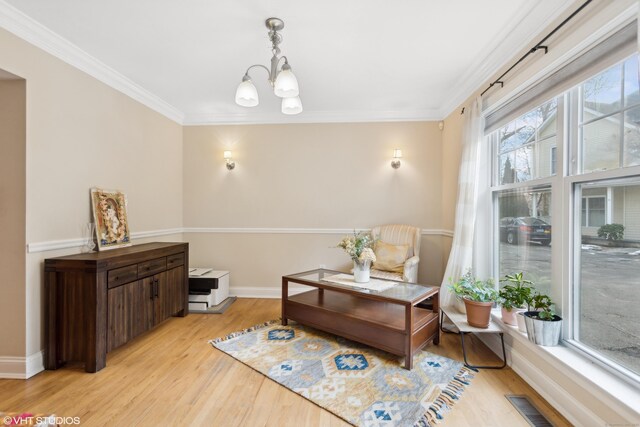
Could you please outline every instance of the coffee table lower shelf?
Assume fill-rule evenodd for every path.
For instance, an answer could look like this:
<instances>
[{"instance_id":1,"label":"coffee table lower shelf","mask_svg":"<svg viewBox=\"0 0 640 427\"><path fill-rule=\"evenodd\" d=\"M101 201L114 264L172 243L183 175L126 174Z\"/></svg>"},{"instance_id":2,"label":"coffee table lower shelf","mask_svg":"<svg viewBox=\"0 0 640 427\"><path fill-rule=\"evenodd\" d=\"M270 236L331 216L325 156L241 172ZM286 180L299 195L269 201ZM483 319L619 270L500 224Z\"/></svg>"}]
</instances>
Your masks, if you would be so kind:
<instances>
[{"instance_id":1,"label":"coffee table lower shelf","mask_svg":"<svg viewBox=\"0 0 640 427\"><path fill-rule=\"evenodd\" d=\"M412 369L413 354L432 340L437 345L439 340L439 320L438 313L410 305L411 313L406 313L410 306L401 304L362 298L349 294L328 290L316 289L310 291L290 296L283 301L283 325L291 320L383 350L396 355L405 356L405 368ZM410 325L405 324L409 314L412 321Z\"/></svg>"}]
</instances>

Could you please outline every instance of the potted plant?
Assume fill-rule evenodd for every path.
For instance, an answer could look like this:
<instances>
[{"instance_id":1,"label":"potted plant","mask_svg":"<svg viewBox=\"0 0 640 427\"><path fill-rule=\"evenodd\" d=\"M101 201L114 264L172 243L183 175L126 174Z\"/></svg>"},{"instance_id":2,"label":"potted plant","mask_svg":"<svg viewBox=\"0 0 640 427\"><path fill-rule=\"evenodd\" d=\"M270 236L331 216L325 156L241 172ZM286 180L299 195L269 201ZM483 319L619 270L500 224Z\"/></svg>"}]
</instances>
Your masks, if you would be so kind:
<instances>
[{"instance_id":1,"label":"potted plant","mask_svg":"<svg viewBox=\"0 0 640 427\"><path fill-rule=\"evenodd\" d=\"M457 281L450 284L449 288L457 297L462 299L465 305L467 317L467 323L471 326L479 328L489 328L491 310L498 297L498 292L495 288L493 280L489 279L483 281L476 278L472 275L471 271L469 271Z\"/></svg>"},{"instance_id":2,"label":"potted plant","mask_svg":"<svg viewBox=\"0 0 640 427\"><path fill-rule=\"evenodd\" d=\"M344 237L338 244L337 247L341 248L350 256L354 263L353 273L355 282L360 283L365 283L370 281L370 271L371 263L376 261L376 257L372 248L375 242L370 233L366 232L356 232L355 229L353 235Z\"/></svg>"},{"instance_id":3,"label":"potted plant","mask_svg":"<svg viewBox=\"0 0 640 427\"><path fill-rule=\"evenodd\" d=\"M539 345L546 346L553 346L557 345L559 341L562 323L562 318L556 315L551 308L554 304L549 296L537 293L530 299L530 304L534 309L534 311L528 311L524 313L527 333L529 340Z\"/></svg>"},{"instance_id":4,"label":"potted plant","mask_svg":"<svg viewBox=\"0 0 640 427\"><path fill-rule=\"evenodd\" d=\"M531 298L532 288L531 289L532 282L523 278L523 272L507 275L499 281L508 283L499 291L498 303L501 305L502 319L505 323L512 325L517 325L516 310L524 307ZM524 333L524 318L522 318L522 329Z\"/></svg>"}]
</instances>

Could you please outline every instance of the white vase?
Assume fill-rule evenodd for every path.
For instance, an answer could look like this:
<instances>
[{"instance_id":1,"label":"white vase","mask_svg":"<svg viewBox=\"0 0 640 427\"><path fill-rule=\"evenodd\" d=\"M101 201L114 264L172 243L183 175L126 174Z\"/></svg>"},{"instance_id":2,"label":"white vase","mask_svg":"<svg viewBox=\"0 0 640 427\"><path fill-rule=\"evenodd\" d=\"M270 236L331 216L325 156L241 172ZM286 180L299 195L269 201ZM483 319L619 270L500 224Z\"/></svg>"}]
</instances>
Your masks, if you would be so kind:
<instances>
[{"instance_id":1,"label":"white vase","mask_svg":"<svg viewBox=\"0 0 640 427\"><path fill-rule=\"evenodd\" d=\"M370 262L366 261L361 265L354 261L354 267L353 271L354 277L354 281L357 283L366 283L370 281Z\"/></svg>"}]
</instances>

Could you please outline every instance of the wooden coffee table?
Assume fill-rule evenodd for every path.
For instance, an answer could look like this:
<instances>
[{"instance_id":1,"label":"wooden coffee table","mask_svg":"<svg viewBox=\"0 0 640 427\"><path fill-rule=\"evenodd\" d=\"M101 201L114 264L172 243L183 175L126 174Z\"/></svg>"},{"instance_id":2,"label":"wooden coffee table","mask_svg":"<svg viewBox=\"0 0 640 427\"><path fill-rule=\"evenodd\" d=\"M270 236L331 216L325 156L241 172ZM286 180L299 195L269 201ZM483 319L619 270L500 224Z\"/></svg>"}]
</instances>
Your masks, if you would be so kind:
<instances>
[{"instance_id":1,"label":"wooden coffee table","mask_svg":"<svg viewBox=\"0 0 640 427\"><path fill-rule=\"evenodd\" d=\"M282 277L282 324L286 325L291 320L377 348L391 353L405 357L405 368L411 370L413 365L413 355L426 344L432 341L436 346L439 342L439 287L410 283L400 282L388 289L380 291L368 290L330 282L322 279L342 273L324 269L319 269ZM289 295L289 282L308 286L313 289L294 295ZM433 300L433 309L420 308L415 305L431 296Z\"/></svg>"}]
</instances>

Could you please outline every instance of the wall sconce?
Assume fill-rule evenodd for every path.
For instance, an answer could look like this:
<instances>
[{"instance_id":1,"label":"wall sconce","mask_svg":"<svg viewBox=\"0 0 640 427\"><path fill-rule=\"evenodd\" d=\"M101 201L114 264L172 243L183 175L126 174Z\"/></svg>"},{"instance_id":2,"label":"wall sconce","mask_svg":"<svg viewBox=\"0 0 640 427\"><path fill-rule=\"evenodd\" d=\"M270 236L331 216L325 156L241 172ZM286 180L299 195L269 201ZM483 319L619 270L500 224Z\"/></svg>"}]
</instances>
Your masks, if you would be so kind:
<instances>
[{"instance_id":1,"label":"wall sconce","mask_svg":"<svg viewBox=\"0 0 640 427\"><path fill-rule=\"evenodd\" d=\"M232 152L230 151L224 151L224 157L226 164L227 169L229 170L233 170L235 167L235 163L232 158Z\"/></svg>"},{"instance_id":2,"label":"wall sconce","mask_svg":"<svg viewBox=\"0 0 640 427\"><path fill-rule=\"evenodd\" d=\"M391 163L391 165L394 169L398 169L401 165L402 151L399 149L394 149L393 155L393 159Z\"/></svg>"}]
</instances>

